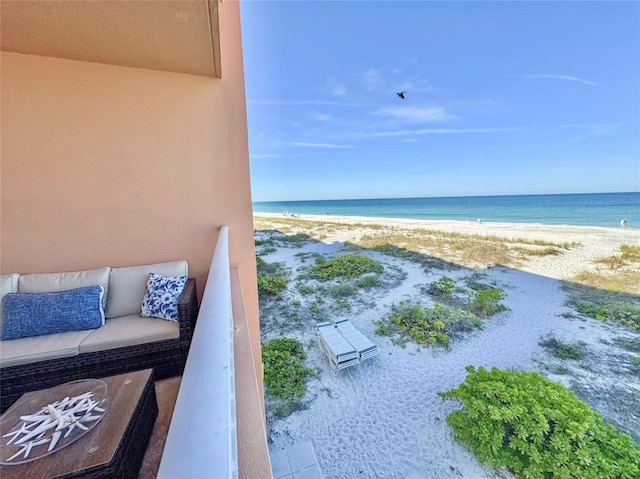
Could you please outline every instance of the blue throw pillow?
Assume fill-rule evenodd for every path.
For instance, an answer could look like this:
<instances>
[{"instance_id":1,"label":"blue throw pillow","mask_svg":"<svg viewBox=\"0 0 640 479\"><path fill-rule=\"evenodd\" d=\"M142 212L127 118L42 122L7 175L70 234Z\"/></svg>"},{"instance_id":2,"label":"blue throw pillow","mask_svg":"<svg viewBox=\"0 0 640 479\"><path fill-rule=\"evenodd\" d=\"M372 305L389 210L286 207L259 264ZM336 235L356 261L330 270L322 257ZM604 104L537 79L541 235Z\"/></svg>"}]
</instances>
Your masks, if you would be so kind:
<instances>
[{"instance_id":1,"label":"blue throw pillow","mask_svg":"<svg viewBox=\"0 0 640 479\"><path fill-rule=\"evenodd\" d=\"M4 319L2 327L1 340L7 340L58 333L63 332L96 329L104 325L105 318L102 300L104 293L104 287L97 285L63 291L42 293L9 293L2 299L3 315Z\"/></svg>"},{"instance_id":2,"label":"blue throw pillow","mask_svg":"<svg viewBox=\"0 0 640 479\"><path fill-rule=\"evenodd\" d=\"M143 299L141 310L141 317L147 317L160 318L173 321L177 321L178 315L177 303L179 298L182 293L187 280L187 276L162 276L154 273L150 273L147 284L145 295Z\"/></svg>"}]
</instances>

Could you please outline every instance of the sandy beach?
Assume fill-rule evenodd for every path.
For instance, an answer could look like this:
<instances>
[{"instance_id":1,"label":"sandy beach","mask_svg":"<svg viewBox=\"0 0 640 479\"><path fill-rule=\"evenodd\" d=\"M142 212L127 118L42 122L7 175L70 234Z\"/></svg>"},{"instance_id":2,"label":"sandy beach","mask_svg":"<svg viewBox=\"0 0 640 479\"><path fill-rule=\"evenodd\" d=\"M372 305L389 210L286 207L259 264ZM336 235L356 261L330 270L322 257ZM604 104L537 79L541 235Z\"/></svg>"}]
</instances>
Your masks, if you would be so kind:
<instances>
[{"instance_id":1,"label":"sandy beach","mask_svg":"<svg viewBox=\"0 0 640 479\"><path fill-rule=\"evenodd\" d=\"M612 266L601 259L617 255L622 245L640 246L640 230L630 229L529 224L417 220L303 215L295 218L263 213L254 215L257 254L268 263L279 263L289 280L281 299L261 303L262 341L284 336L300 339L308 356L304 365L316 371L308 380L307 393L293 413L280 417L274 413L276 402L267 398L268 431L271 451L278 451L297 443L312 441L324 478L484 478L513 477L509 472L484 468L464 446L454 441L445 416L460 407L456 402L444 401L436 394L456 387L465 379L467 365L539 371L546 377L565 385L622 431L640 440L640 412L637 407L640 392L640 377L630 361L640 353L619 348L620 341L638 340L640 334L612 322L603 322L580 315L571 306L571 287L579 277L623 275L635 282L637 263ZM425 286L446 276L462 288L472 280L497 287L503 291L506 310L485 318L483 328L452 340L449 347L421 347L409 342L404 349L386 336L375 335L375 322L388 315L393 305L405 300L431 306L437 301L425 293ZM360 291L351 297L337 299L301 293L300 284L308 284L307 271L317 256L327 259L344 254L362 254L380 262L385 270L380 287ZM328 361L316 343L315 325L318 320L333 321L346 318L381 348L381 355L334 375ZM584 342L586 354L581 360L559 360L538 343L550 336L569 343ZM397 255L368 244L377 244L386 236L392 238L396 247L411 250L412 255ZM490 259L477 245L504 251L497 261ZM625 286L627 293L640 293L640 283ZM455 243L446 240L447 235L455 236Z\"/></svg>"}]
</instances>

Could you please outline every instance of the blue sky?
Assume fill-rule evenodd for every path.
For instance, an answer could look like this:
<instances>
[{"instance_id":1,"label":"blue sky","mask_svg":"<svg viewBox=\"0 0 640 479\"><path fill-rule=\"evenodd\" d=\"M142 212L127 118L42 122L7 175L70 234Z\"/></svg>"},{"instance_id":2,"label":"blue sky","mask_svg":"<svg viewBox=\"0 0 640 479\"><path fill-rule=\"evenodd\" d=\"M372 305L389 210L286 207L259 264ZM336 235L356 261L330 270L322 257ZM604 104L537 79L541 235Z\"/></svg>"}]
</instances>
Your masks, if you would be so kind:
<instances>
[{"instance_id":1,"label":"blue sky","mask_svg":"<svg viewBox=\"0 0 640 479\"><path fill-rule=\"evenodd\" d=\"M640 191L640 2L577 2L285 1L243 0L241 10L253 201L323 199ZM404 101L395 93L406 90Z\"/></svg>"}]
</instances>

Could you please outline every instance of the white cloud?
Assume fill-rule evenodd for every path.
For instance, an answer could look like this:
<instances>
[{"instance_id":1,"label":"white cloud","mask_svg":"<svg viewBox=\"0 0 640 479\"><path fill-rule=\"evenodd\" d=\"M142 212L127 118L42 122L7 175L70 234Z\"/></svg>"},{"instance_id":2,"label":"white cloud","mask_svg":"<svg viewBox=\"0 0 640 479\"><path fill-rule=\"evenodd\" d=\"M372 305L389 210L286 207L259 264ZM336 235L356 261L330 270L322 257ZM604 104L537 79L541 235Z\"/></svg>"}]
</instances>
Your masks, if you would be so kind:
<instances>
[{"instance_id":1,"label":"white cloud","mask_svg":"<svg viewBox=\"0 0 640 479\"><path fill-rule=\"evenodd\" d=\"M409 97L413 93L435 92L437 89L429 84L427 80L421 79L416 80L412 80L399 84L396 88L397 91L404 91L409 92Z\"/></svg>"},{"instance_id":2,"label":"white cloud","mask_svg":"<svg viewBox=\"0 0 640 479\"><path fill-rule=\"evenodd\" d=\"M314 110L311 114L311 119L315 121L322 122L323 122L327 121L331 119L331 116L327 114L322 113L315 111Z\"/></svg>"},{"instance_id":3,"label":"white cloud","mask_svg":"<svg viewBox=\"0 0 640 479\"><path fill-rule=\"evenodd\" d=\"M380 71L375 69L369 69L364 72L361 76L363 83L364 81L365 89L370 91L375 89L381 86L384 82L382 75Z\"/></svg>"},{"instance_id":4,"label":"white cloud","mask_svg":"<svg viewBox=\"0 0 640 479\"><path fill-rule=\"evenodd\" d=\"M434 129L395 130L397 131L374 132L368 136L379 137L409 136L416 135L437 135L460 134L472 133L476 134L481 133L491 133L511 131L530 129L526 127L498 127L496 128L478 128L456 129L446 129L442 128Z\"/></svg>"},{"instance_id":5,"label":"white cloud","mask_svg":"<svg viewBox=\"0 0 640 479\"><path fill-rule=\"evenodd\" d=\"M325 143L317 143L297 142L293 142L292 145L295 146L314 148L326 148L330 149L351 148L355 147L351 145L345 145Z\"/></svg>"},{"instance_id":6,"label":"white cloud","mask_svg":"<svg viewBox=\"0 0 640 479\"><path fill-rule=\"evenodd\" d=\"M543 74L534 74L532 75L520 75L521 77L526 78L538 78L557 79L578 82L589 85L605 89L610 90L610 88L606 86L580 78L567 75Z\"/></svg>"},{"instance_id":7,"label":"white cloud","mask_svg":"<svg viewBox=\"0 0 640 479\"><path fill-rule=\"evenodd\" d=\"M404 142L408 142L406 143L413 142L417 142L420 140L413 138L406 138L408 139L403 139L400 141Z\"/></svg>"},{"instance_id":8,"label":"white cloud","mask_svg":"<svg viewBox=\"0 0 640 479\"><path fill-rule=\"evenodd\" d=\"M284 154L274 153L256 154L252 154L250 153L249 157L253 160L276 158L302 157L304 155L298 154Z\"/></svg>"},{"instance_id":9,"label":"white cloud","mask_svg":"<svg viewBox=\"0 0 640 479\"><path fill-rule=\"evenodd\" d=\"M325 105L348 106L365 106L364 104L358 103L352 103L336 101L314 100L248 100L246 104L253 105L284 106L318 105Z\"/></svg>"},{"instance_id":10,"label":"white cloud","mask_svg":"<svg viewBox=\"0 0 640 479\"><path fill-rule=\"evenodd\" d=\"M331 90L331 94L335 96L342 96L346 94L346 88L342 85L335 85Z\"/></svg>"},{"instance_id":11,"label":"white cloud","mask_svg":"<svg viewBox=\"0 0 640 479\"><path fill-rule=\"evenodd\" d=\"M448 120L454 118L453 116L445 112L444 108L440 107L409 105L404 105L400 106L397 106L385 108L375 111L373 114L377 116L387 117L407 122L434 122Z\"/></svg>"}]
</instances>

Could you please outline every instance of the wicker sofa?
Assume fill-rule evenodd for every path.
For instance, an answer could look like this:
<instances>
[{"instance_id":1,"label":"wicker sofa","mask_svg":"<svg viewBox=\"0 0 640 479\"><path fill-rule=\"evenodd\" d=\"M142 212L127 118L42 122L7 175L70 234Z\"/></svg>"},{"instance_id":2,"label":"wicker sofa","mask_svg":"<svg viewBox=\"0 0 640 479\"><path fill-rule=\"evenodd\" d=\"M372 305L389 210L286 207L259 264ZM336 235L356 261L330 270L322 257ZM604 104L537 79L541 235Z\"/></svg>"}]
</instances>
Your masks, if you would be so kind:
<instances>
[{"instance_id":1,"label":"wicker sofa","mask_svg":"<svg viewBox=\"0 0 640 479\"><path fill-rule=\"evenodd\" d=\"M178 301L178 321L166 321L162 319L141 317L141 306L149 273L167 276L188 276L187 261L173 261L164 263L120 268L105 268L78 272L17 275L13 274L0 276L2 298L8 293L30 293L59 292L92 285L102 285L105 291L103 305L106 318L104 325L96 329L64 332L0 341L0 407L3 412L25 392L46 388L68 381L90 377L103 377L141 369L154 368L155 380L180 375L183 371L198 313L195 279L189 278Z\"/></svg>"}]
</instances>

